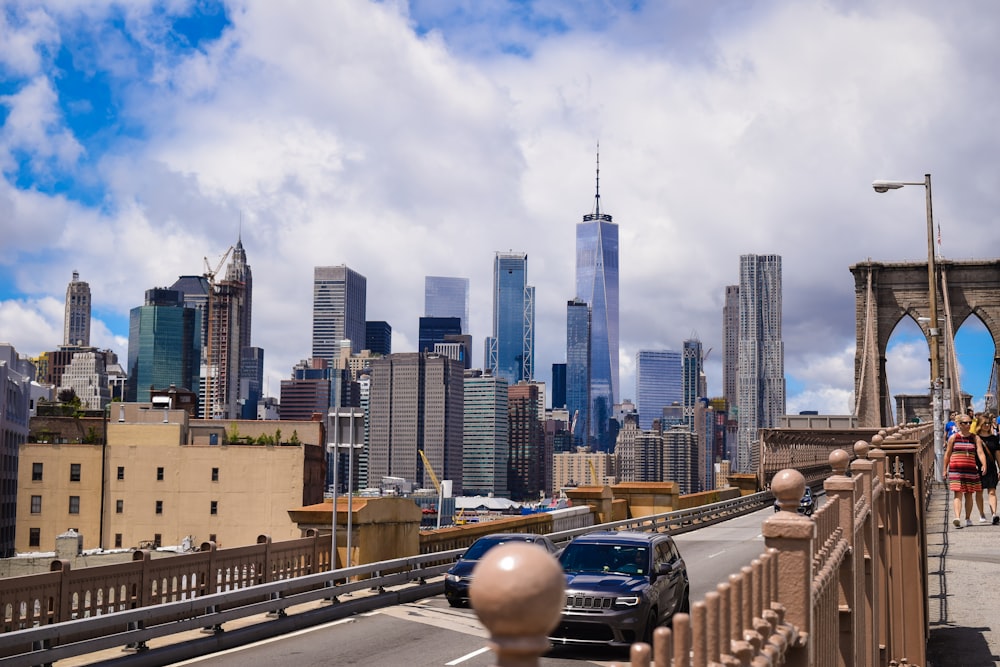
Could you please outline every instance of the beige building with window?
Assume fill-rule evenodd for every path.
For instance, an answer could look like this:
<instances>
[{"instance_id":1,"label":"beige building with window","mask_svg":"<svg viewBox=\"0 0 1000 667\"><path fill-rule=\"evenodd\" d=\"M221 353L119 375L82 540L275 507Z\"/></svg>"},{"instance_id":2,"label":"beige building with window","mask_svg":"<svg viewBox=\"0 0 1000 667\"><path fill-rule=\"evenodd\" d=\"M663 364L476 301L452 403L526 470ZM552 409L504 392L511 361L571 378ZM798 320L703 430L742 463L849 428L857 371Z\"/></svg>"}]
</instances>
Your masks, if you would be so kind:
<instances>
[{"instance_id":1,"label":"beige building with window","mask_svg":"<svg viewBox=\"0 0 1000 667\"><path fill-rule=\"evenodd\" d=\"M15 551L23 553L54 550L56 536L72 528L83 536L83 549L180 545L187 538L195 545L211 540L226 548L256 543L257 535L268 534L276 541L298 538L300 533L287 511L322 501L325 481L324 426L320 422L190 420L185 411L153 408L151 404L117 403L110 407L106 444L29 442L20 446Z\"/></svg>"}]
</instances>

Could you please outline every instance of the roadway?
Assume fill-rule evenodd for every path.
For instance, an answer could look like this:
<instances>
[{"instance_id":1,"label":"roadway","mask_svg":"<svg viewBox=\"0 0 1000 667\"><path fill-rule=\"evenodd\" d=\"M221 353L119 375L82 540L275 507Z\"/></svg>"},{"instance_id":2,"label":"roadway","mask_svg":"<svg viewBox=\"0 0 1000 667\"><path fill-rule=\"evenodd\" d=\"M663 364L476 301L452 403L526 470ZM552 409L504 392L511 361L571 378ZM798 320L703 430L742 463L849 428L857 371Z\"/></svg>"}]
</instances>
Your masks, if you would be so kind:
<instances>
[{"instance_id":1,"label":"roadway","mask_svg":"<svg viewBox=\"0 0 1000 667\"><path fill-rule=\"evenodd\" d=\"M175 664L208 667L244 667L249 664L294 664L300 667L325 667L329 665L406 665L410 667L440 666L487 667L494 664L494 654L486 647L487 633L471 609L451 608L442 595L416 602L371 612L216 654ZM736 572L764 550L760 523L774 512L770 508L674 537L688 567L692 602L700 600L730 573ZM627 652L619 650L567 647L556 647L540 661L543 667L622 664L627 661Z\"/></svg>"}]
</instances>

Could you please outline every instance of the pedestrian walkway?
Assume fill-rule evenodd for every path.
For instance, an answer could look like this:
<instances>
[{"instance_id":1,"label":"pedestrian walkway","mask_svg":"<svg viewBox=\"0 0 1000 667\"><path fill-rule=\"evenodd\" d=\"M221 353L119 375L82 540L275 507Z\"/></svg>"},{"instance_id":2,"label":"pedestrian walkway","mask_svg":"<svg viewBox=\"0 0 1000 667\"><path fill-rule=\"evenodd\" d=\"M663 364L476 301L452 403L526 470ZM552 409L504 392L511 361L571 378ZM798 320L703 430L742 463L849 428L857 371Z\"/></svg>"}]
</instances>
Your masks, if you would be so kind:
<instances>
[{"instance_id":1,"label":"pedestrian walkway","mask_svg":"<svg viewBox=\"0 0 1000 667\"><path fill-rule=\"evenodd\" d=\"M993 666L1000 663L1000 526L979 522L978 510L973 507L972 526L957 528L952 524L952 495L942 483L934 487L926 519L926 532L928 563L928 617L930 634L927 649L928 667L968 667ZM986 505L987 519L992 518Z\"/></svg>"}]
</instances>

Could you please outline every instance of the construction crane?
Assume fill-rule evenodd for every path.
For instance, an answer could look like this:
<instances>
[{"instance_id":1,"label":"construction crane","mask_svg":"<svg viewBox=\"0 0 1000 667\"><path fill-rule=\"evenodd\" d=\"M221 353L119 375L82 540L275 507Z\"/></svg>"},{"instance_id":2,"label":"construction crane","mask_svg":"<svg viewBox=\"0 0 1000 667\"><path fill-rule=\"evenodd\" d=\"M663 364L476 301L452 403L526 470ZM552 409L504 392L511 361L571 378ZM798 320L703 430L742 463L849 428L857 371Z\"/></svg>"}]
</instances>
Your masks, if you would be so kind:
<instances>
[{"instance_id":1,"label":"construction crane","mask_svg":"<svg viewBox=\"0 0 1000 667\"><path fill-rule=\"evenodd\" d=\"M214 269L210 266L208 258L204 256L205 272L202 276L208 281L208 292L206 304L207 329L206 336L205 352L206 368L204 385L202 389L204 406L202 413L202 419L210 419L214 417L214 407L218 400L218 396L213 397L218 391L217 382L218 368L213 357L213 308L216 295L216 276L234 248L232 244L224 253Z\"/></svg>"},{"instance_id":2,"label":"construction crane","mask_svg":"<svg viewBox=\"0 0 1000 667\"><path fill-rule=\"evenodd\" d=\"M417 450L420 457L423 462L426 471L429 475L436 491L440 494L441 492L441 485L430 463L423 450Z\"/></svg>"},{"instance_id":3,"label":"construction crane","mask_svg":"<svg viewBox=\"0 0 1000 667\"><path fill-rule=\"evenodd\" d=\"M592 459L588 455L587 461L593 481L594 486L600 485L595 465Z\"/></svg>"},{"instance_id":4,"label":"construction crane","mask_svg":"<svg viewBox=\"0 0 1000 667\"><path fill-rule=\"evenodd\" d=\"M438 502L436 510L437 520L437 528L441 528L441 519L443 511L443 488L436 475L427 457L422 449L417 449L418 453L424 464L425 470L429 475L436 491L438 494Z\"/></svg>"},{"instance_id":5,"label":"construction crane","mask_svg":"<svg viewBox=\"0 0 1000 667\"><path fill-rule=\"evenodd\" d=\"M701 361L703 363L707 360L709 356L713 349L713 348L710 347L702 356Z\"/></svg>"}]
</instances>

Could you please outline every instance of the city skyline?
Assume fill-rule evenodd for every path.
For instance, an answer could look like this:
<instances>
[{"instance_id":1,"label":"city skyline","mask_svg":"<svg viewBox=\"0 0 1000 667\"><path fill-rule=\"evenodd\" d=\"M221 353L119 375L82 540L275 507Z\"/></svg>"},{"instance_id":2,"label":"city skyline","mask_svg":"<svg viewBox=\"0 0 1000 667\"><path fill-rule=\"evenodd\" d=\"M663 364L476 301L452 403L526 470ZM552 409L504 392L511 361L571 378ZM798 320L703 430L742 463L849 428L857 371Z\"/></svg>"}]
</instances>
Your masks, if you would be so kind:
<instances>
[{"instance_id":1,"label":"city skyline","mask_svg":"<svg viewBox=\"0 0 1000 667\"><path fill-rule=\"evenodd\" d=\"M720 311L742 253L774 253L784 257L786 370L789 410L850 411L854 353L853 286L848 267L857 262L925 259L923 195L917 187L877 197L869 185L876 177L916 181L933 172L940 254L953 259L991 257L999 231L991 222L997 166L989 160L999 75L979 54L991 51L1000 8L955 7L920 1L841 6L819 3L748 5L614 4L599 9L572 3L478 6L453 14L423 2L391 4L358 2L302 4L285 12L264 3L130 6L127 21L114 6L12 5L1 23L0 178L0 339L33 356L61 341L66 278L76 269L92 287L92 345L126 355L128 311L143 302L143 290L201 272L204 258L213 266L240 231L254 268L254 345L264 348L268 395L308 351L311 267L344 263L369 277L368 317L392 324L396 351L415 350L423 275L456 275L470 278L470 327L476 359L490 323L488 257L498 249L517 248L532 256L532 283L537 286L536 376L546 382L551 364L565 361L565 303L573 291L572 222L565 219L592 195L594 144L601 141L605 203L626 226L621 230L621 387L632 388L636 350L678 348L693 330L713 355L705 362L710 395L722 395ZM927 386L926 344L907 321L895 334L887 363L894 392L921 393ZM984 376L994 350L974 341L980 323L962 329L956 346L964 374ZM326 28L335 24L352 37L331 44ZM978 404L985 388L978 380L966 385ZM798 25L817 26L806 39Z\"/></svg>"}]
</instances>

